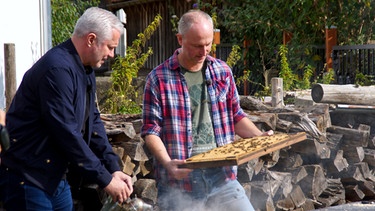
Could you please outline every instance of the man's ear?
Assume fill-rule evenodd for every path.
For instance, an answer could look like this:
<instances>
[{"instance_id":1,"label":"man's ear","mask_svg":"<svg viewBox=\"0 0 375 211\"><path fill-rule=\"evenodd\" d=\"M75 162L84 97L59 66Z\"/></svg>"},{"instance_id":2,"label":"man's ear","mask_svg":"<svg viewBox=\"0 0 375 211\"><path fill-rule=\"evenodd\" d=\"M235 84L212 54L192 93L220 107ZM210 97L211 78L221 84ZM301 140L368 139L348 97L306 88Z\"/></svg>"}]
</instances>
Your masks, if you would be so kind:
<instances>
[{"instance_id":1,"label":"man's ear","mask_svg":"<svg viewBox=\"0 0 375 211\"><path fill-rule=\"evenodd\" d=\"M180 44L178 45L182 45L182 35L179 33L176 34L176 35L178 43Z\"/></svg>"},{"instance_id":2,"label":"man's ear","mask_svg":"<svg viewBox=\"0 0 375 211\"><path fill-rule=\"evenodd\" d=\"M95 44L96 38L97 38L96 34L92 33L89 33L87 36L87 45L90 47Z\"/></svg>"}]
</instances>

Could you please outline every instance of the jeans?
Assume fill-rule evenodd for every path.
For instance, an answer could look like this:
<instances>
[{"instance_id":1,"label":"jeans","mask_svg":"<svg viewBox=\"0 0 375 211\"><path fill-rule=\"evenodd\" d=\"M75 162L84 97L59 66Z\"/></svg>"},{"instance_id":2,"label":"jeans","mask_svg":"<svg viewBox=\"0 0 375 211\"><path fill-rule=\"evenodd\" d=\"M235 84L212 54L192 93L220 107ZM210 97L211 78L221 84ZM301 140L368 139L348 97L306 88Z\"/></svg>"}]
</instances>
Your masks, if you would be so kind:
<instances>
[{"instance_id":1,"label":"jeans","mask_svg":"<svg viewBox=\"0 0 375 211\"><path fill-rule=\"evenodd\" d=\"M184 211L226 211L230 210L237 211L255 211L249 200L242 185L236 180L225 181L225 176L221 168L210 168L208 169L196 169L191 173L192 191L190 192L184 191L161 185L158 185L158 202L160 210L171 211L179 210Z\"/></svg>"},{"instance_id":2,"label":"jeans","mask_svg":"<svg viewBox=\"0 0 375 211\"><path fill-rule=\"evenodd\" d=\"M0 168L0 198L3 202L4 208L10 211L22 210L29 211L73 211L73 204L71 194L70 187L66 179L61 180L56 191L53 195L50 195L41 189L25 181L23 177L16 173L5 169L6 168Z\"/></svg>"}]
</instances>

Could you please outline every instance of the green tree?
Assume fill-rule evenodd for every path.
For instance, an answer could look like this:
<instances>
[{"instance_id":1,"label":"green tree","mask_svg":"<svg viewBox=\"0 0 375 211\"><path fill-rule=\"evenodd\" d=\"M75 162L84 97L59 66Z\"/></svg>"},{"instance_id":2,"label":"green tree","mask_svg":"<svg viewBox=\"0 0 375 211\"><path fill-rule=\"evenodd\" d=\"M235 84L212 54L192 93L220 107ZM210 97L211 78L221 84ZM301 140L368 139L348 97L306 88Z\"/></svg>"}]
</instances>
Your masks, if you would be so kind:
<instances>
[{"instance_id":1,"label":"green tree","mask_svg":"<svg viewBox=\"0 0 375 211\"><path fill-rule=\"evenodd\" d=\"M75 23L78 19L88 7L94 6L98 6L101 0L51 0L51 16L52 22L51 20L52 28L52 45L55 46L69 38L74 29Z\"/></svg>"},{"instance_id":2,"label":"green tree","mask_svg":"<svg viewBox=\"0 0 375 211\"><path fill-rule=\"evenodd\" d=\"M303 80L303 75L306 70L311 71L317 71L312 68L317 59L322 59L314 55L313 51L316 46L324 45L326 27L336 26L338 29L338 40L340 45L349 44L364 44L373 39L373 31L375 20L375 1L369 0L339 0L335 1L323 0L266 0L262 1L244 0L201 0L202 9L209 11L213 10L218 14L217 18L218 26L223 32L223 39L236 44L243 43L244 39L252 42L247 52L246 57L242 59L247 66L241 67L243 69L251 69L252 72L250 81L258 81L265 80L267 74L281 69L281 63L278 51L283 38L282 36L283 32L290 32L293 36L291 42L287 45L288 51L287 55L290 68Z\"/></svg>"},{"instance_id":3,"label":"green tree","mask_svg":"<svg viewBox=\"0 0 375 211\"><path fill-rule=\"evenodd\" d=\"M162 19L161 15L157 15L152 23L145 29L143 33L138 34L138 38L132 42L132 45L127 48L125 57L119 56L115 58L115 62L112 66L111 80L112 82L111 88L108 91L108 96L105 104L103 110L112 113L120 113L133 114L141 112L140 101L138 97L138 92L137 92L133 82L133 79L137 77L138 72L153 52L150 46L146 52L142 52L142 50L145 46L146 43L154 33L159 26Z\"/></svg>"}]
</instances>

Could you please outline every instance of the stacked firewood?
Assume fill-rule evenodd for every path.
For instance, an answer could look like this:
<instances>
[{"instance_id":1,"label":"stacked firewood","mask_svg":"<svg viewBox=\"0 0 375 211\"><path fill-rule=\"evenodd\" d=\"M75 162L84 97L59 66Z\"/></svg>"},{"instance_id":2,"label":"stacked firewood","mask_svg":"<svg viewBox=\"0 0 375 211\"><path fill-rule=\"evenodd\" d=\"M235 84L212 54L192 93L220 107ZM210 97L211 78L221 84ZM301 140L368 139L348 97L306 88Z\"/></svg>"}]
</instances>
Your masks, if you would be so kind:
<instances>
[{"instance_id":1,"label":"stacked firewood","mask_svg":"<svg viewBox=\"0 0 375 211\"><path fill-rule=\"evenodd\" d=\"M144 140L140 136L140 131L142 124L141 115L120 115L102 114L101 118L104 123L107 133L107 135L115 153L121 158L122 171L131 176L133 180L134 188L133 197L140 198L147 203L152 205L156 205L157 195L156 183L154 179L152 179L152 156L147 151L147 149L144 144Z\"/></svg>"},{"instance_id":2,"label":"stacked firewood","mask_svg":"<svg viewBox=\"0 0 375 211\"><path fill-rule=\"evenodd\" d=\"M295 107L272 108L251 97L241 97L241 107L249 114L249 118L262 130L272 130L284 133L306 132L308 139L252 160L238 167L238 179L245 189L255 209L260 210L310 210L338 205L350 202L375 199L375 178L373 172L375 165L375 139L371 133L370 126L362 123L356 128L331 125L330 108L329 104L318 103L308 107ZM142 122L140 115L107 115L102 115L111 144L123 162L123 171L132 176L135 189L134 194L148 203L155 205L157 198L156 184L152 177L152 156L148 153L143 140L139 135Z\"/></svg>"}]
</instances>

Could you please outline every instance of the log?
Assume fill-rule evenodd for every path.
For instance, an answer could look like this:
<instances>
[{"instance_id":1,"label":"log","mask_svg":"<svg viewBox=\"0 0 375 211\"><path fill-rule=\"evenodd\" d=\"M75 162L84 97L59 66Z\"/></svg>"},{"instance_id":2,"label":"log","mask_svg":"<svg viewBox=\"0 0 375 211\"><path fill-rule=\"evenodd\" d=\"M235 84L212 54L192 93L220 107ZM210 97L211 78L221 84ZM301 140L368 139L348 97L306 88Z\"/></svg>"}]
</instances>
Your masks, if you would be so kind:
<instances>
[{"instance_id":1,"label":"log","mask_svg":"<svg viewBox=\"0 0 375 211\"><path fill-rule=\"evenodd\" d=\"M293 184L297 184L299 182L304 178L307 176L307 172L305 168L303 166L299 166L301 167L298 167L290 171L292 175L292 182Z\"/></svg>"},{"instance_id":2,"label":"log","mask_svg":"<svg viewBox=\"0 0 375 211\"><path fill-rule=\"evenodd\" d=\"M370 171L368 163L364 162L358 162L360 163L355 163L354 166L358 167L360 171L365 179L371 179L372 177L372 173Z\"/></svg>"},{"instance_id":3,"label":"log","mask_svg":"<svg viewBox=\"0 0 375 211\"><path fill-rule=\"evenodd\" d=\"M317 201L321 203L323 205L318 207L320 208L327 207L344 203L345 201L345 190L343 185L340 180L341 179L332 179L328 178L327 181L327 187L317 199Z\"/></svg>"},{"instance_id":4,"label":"log","mask_svg":"<svg viewBox=\"0 0 375 211\"><path fill-rule=\"evenodd\" d=\"M341 182L345 185L346 184L355 184L360 181L365 181L365 179L361 171L357 166L353 165L349 165L349 166L345 171L341 171L341 172L337 174L332 176L334 178L341 178Z\"/></svg>"},{"instance_id":5,"label":"log","mask_svg":"<svg viewBox=\"0 0 375 211\"><path fill-rule=\"evenodd\" d=\"M144 145L143 142L123 142L118 145L124 148L124 153L130 156L133 160L138 161L148 161L149 159L149 158L144 149Z\"/></svg>"},{"instance_id":6,"label":"log","mask_svg":"<svg viewBox=\"0 0 375 211\"><path fill-rule=\"evenodd\" d=\"M243 187L250 186L252 187L246 187L251 190L251 195L250 199L252 203L254 200L256 205L253 204L254 208L261 207L260 210L264 210L267 203L266 200L269 196L270 197L275 199L284 198L288 196L292 190L291 178L291 174L287 172L263 171L257 175L257 179L243 185Z\"/></svg>"},{"instance_id":7,"label":"log","mask_svg":"<svg viewBox=\"0 0 375 211\"><path fill-rule=\"evenodd\" d=\"M132 161L131 157L127 155L125 155L122 159L122 171L127 174L130 175L134 175L134 170L136 166Z\"/></svg>"},{"instance_id":8,"label":"log","mask_svg":"<svg viewBox=\"0 0 375 211\"><path fill-rule=\"evenodd\" d=\"M143 120L141 119L137 119L135 120L134 120L131 122L134 128L134 130L138 135L141 131L141 128L143 124Z\"/></svg>"},{"instance_id":9,"label":"log","mask_svg":"<svg viewBox=\"0 0 375 211\"><path fill-rule=\"evenodd\" d=\"M299 208L304 207L304 205L306 202L307 201L304 193L300 187L299 185L294 185L292 190L290 194L284 199L278 200L276 204L278 209L285 210L296 210Z\"/></svg>"},{"instance_id":10,"label":"log","mask_svg":"<svg viewBox=\"0 0 375 211\"><path fill-rule=\"evenodd\" d=\"M370 149L375 149L375 135L374 134L370 134L368 145L367 147Z\"/></svg>"},{"instance_id":11,"label":"log","mask_svg":"<svg viewBox=\"0 0 375 211\"><path fill-rule=\"evenodd\" d=\"M267 174L271 181L275 181L275 185L276 183L280 188L278 189L274 188L275 191L276 189L276 193L273 193L272 197L273 196L278 195L282 195L285 197L289 195L292 190L293 186L291 182L292 180L292 174L288 172L287 172L268 171L267 170Z\"/></svg>"},{"instance_id":12,"label":"log","mask_svg":"<svg viewBox=\"0 0 375 211\"><path fill-rule=\"evenodd\" d=\"M262 185L252 182L250 183L243 183L242 186L244 187L246 194L248 197L255 210L266 210L266 199L270 198L269 197L269 193L268 195L264 190Z\"/></svg>"},{"instance_id":13,"label":"log","mask_svg":"<svg viewBox=\"0 0 375 211\"><path fill-rule=\"evenodd\" d=\"M361 181L357 183L358 187L365 195L365 197L367 197L373 199L375 195L375 190L374 183L370 181L364 180L366 181Z\"/></svg>"},{"instance_id":14,"label":"log","mask_svg":"<svg viewBox=\"0 0 375 211\"><path fill-rule=\"evenodd\" d=\"M147 175L151 174L152 170L153 170L152 163L147 161L139 161L140 168L140 172L141 176L145 177Z\"/></svg>"},{"instance_id":15,"label":"log","mask_svg":"<svg viewBox=\"0 0 375 211\"><path fill-rule=\"evenodd\" d=\"M306 113L310 114L314 116L317 115L322 116L323 120L323 124L322 126L324 129L322 132L324 132L326 131L324 130L332 125L331 121L330 110L330 106L329 104L319 103L320 104L316 104L313 106L307 107L300 109L301 114L302 113Z\"/></svg>"},{"instance_id":16,"label":"log","mask_svg":"<svg viewBox=\"0 0 375 211\"><path fill-rule=\"evenodd\" d=\"M240 104L241 108L246 109L244 110L259 111L268 111L272 108L271 107L264 104L261 100L254 98L250 96L240 96Z\"/></svg>"},{"instance_id":17,"label":"log","mask_svg":"<svg viewBox=\"0 0 375 211\"><path fill-rule=\"evenodd\" d=\"M255 98L251 96L245 95L247 96L240 96L240 104L241 108L245 110L256 111L261 111L264 113L272 113L289 112L293 112L294 110L294 109L286 107L272 107L265 104L259 99Z\"/></svg>"},{"instance_id":18,"label":"log","mask_svg":"<svg viewBox=\"0 0 375 211\"><path fill-rule=\"evenodd\" d=\"M110 142L114 143L119 142L128 142L130 141L137 135L135 131L132 123L123 123L121 127L112 126L114 127L112 128L108 127L106 131L108 137Z\"/></svg>"},{"instance_id":19,"label":"log","mask_svg":"<svg viewBox=\"0 0 375 211\"><path fill-rule=\"evenodd\" d=\"M365 156L363 147L353 147L347 146L345 147L343 146L339 149L342 149L344 152L344 156L349 164L353 164L355 163L362 162Z\"/></svg>"},{"instance_id":20,"label":"log","mask_svg":"<svg viewBox=\"0 0 375 211\"><path fill-rule=\"evenodd\" d=\"M134 183L134 187L133 194L145 201L146 203L151 204L153 205L157 203L157 194L156 181L152 179L139 179Z\"/></svg>"},{"instance_id":21,"label":"log","mask_svg":"<svg viewBox=\"0 0 375 211\"><path fill-rule=\"evenodd\" d=\"M362 105L375 105L375 86L362 86L350 84L344 85L322 84L314 84L312 88L311 95L314 102L319 103L343 104Z\"/></svg>"},{"instance_id":22,"label":"log","mask_svg":"<svg viewBox=\"0 0 375 211\"><path fill-rule=\"evenodd\" d=\"M318 128L314 122L310 119L309 118L307 114L305 114L297 112L285 112L281 113L278 113L278 118L288 121L292 122L295 126L291 127L289 132L293 133L298 132L305 132L312 137L320 141L321 142L325 142L326 140L322 133Z\"/></svg>"},{"instance_id":23,"label":"log","mask_svg":"<svg viewBox=\"0 0 375 211\"><path fill-rule=\"evenodd\" d=\"M252 112L246 111L244 112L248 114L248 118L261 130L266 131L270 130L274 130L276 129L277 115L277 114L270 113L266 113Z\"/></svg>"},{"instance_id":24,"label":"log","mask_svg":"<svg viewBox=\"0 0 375 211\"><path fill-rule=\"evenodd\" d=\"M107 135L111 143L112 142L125 142L130 141L136 137L137 133L137 132L134 127L133 123L131 121L142 118L138 115L103 115L105 114L101 115L101 120L102 120L106 130ZM136 129L139 130L139 128Z\"/></svg>"},{"instance_id":25,"label":"log","mask_svg":"<svg viewBox=\"0 0 375 211\"><path fill-rule=\"evenodd\" d=\"M368 144L370 138L371 126L369 125L363 124L359 124L358 129L360 131L363 133L363 139L367 140L366 141L366 146L362 146L367 148Z\"/></svg>"},{"instance_id":26,"label":"log","mask_svg":"<svg viewBox=\"0 0 375 211\"><path fill-rule=\"evenodd\" d=\"M291 198L289 197L286 198L281 200L277 200L276 207L282 210L294 210L295 207L293 202Z\"/></svg>"},{"instance_id":27,"label":"log","mask_svg":"<svg viewBox=\"0 0 375 211\"><path fill-rule=\"evenodd\" d=\"M364 156L363 162L365 162L370 166L373 168L374 166L375 168L375 149L364 148L364 152L365 158Z\"/></svg>"},{"instance_id":28,"label":"log","mask_svg":"<svg viewBox=\"0 0 375 211\"><path fill-rule=\"evenodd\" d=\"M349 165L347 161L343 156L344 152L341 150L339 150L333 162L335 167L336 167L337 171L340 172L345 169L348 168Z\"/></svg>"},{"instance_id":29,"label":"log","mask_svg":"<svg viewBox=\"0 0 375 211\"><path fill-rule=\"evenodd\" d=\"M345 194L346 200L353 202L357 201L361 201L365 196L365 194L359 189L358 185L348 185L346 186L345 187Z\"/></svg>"},{"instance_id":30,"label":"log","mask_svg":"<svg viewBox=\"0 0 375 211\"><path fill-rule=\"evenodd\" d=\"M324 143L320 143L314 139L309 139L309 138L305 140L305 141L297 143L291 146L291 150L297 153L301 154L304 164L313 164L317 163L322 159L326 159L330 157L330 151L328 147Z\"/></svg>"},{"instance_id":31,"label":"log","mask_svg":"<svg viewBox=\"0 0 375 211\"><path fill-rule=\"evenodd\" d=\"M246 163L242 164L238 166L238 171L237 178L240 183L246 183L252 181L254 175L258 174L261 169L262 168L263 168L264 161L258 158L250 160Z\"/></svg>"},{"instance_id":32,"label":"log","mask_svg":"<svg viewBox=\"0 0 375 211\"><path fill-rule=\"evenodd\" d=\"M359 124L366 124L371 126L371 134L375 134L375 109L354 109L338 108L334 109L336 110L331 110L330 112L332 125L333 125L350 128L358 128Z\"/></svg>"},{"instance_id":33,"label":"log","mask_svg":"<svg viewBox=\"0 0 375 211\"><path fill-rule=\"evenodd\" d=\"M266 203L266 210L268 211L272 211L276 210L272 197L268 197Z\"/></svg>"},{"instance_id":34,"label":"log","mask_svg":"<svg viewBox=\"0 0 375 211\"><path fill-rule=\"evenodd\" d=\"M279 118L278 117L276 124L276 130L281 132L288 133L289 133L291 126L292 128L293 123L289 121L283 120Z\"/></svg>"},{"instance_id":35,"label":"log","mask_svg":"<svg viewBox=\"0 0 375 211\"><path fill-rule=\"evenodd\" d=\"M271 152L271 153L260 157L260 159L264 161L264 165L266 168L270 168L274 166L278 163L280 156L280 150L278 150Z\"/></svg>"},{"instance_id":36,"label":"log","mask_svg":"<svg viewBox=\"0 0 375 211\"><path fill-rule=\"evenodd\" d=\"M340 147L342 142L343 136L343 134L335 133L326 132L327 141L326 144L329 148L331 152L331 159L333 159L336 155L339 149L339 145Z\"/></svg>"},{"instance_id":37,"label":"log","mask_svg":"<svg viewBox=\"0 0 375 211\"><path fill-rule=\"evenodd\" d=\"M369 130L365 130L363 126L359 129L350 128L338 126L332 126L328 128L327 127L327 132L331 133L342 134L343 136L342 144L344 145L348 145L348 147L357 147L355 146L367 147L369 138Z\"/></svg>"},{"instance_id":38,"label":"log","mask_svg":"<svg viewBox=\"0 0 375 211\"><path fill-rule=\"evenodd\" d=\"M280 171L288 171L296 168L302 166L303 162L302 158L300 154L293 151L294 150L289 150L284 149L280 150L280 156L278 161L274 167L272 169Z\"/></svg>"},{"instance_id":39,"label":"log","mask_svg":"<svg viewBox=\"0 0 375 211\"><path fill-rule=\"evenodd\" d=\"M319 165L306 165L304 166L307 172L307 176L297 183L305 192L306 196L313 199L316 199L327 187L328 186L327 179L324 174L324 172L321 166Z\"/></svg>"},{"instance_id":40,"label":"log","mask_svg":"<svg viewBox=\"0 0 375 211\"><path fill-rule=\"evenodd\" d=\"M306 201L306 200L305 196L302 190L299 185L295 185L293 188L292 193L291 191L290 196L296 208L297 207L301 207Z\"/></svg>"},{"instance_id":41,"label":"log","mask_svg":"<svg viewBox=\"0 0 375 211\"><path fill-rule=\"evenodd\" d=\"M301 211L314 210L315 210L315 208L314 203L312 199L306 198L306 199L305 203L301 206L299 210Z\"/></svg>"},{"instance_id":42,"label":"log","mask_svg":"<svg viewBox=\"0 0 375 211\"><path fill-rule=\"evenodd\" d=\"M283 79L281 78L272 78L271 80L272 90L271 88L272 96L272 107L284 107L283 92Z\"/></svg>"},{"instance_id":43,"label":"log","mask_svg":"<svg viewBox=\"0 0 375 211\"><path fill-rule=\"evenodd\" d=\"M326 169L326 175L329 177L333 175L335 175L347 168L349 167L349 165L347 161L343 156L343 151L341 150L340 149L337 153L335 158L333 159L335 160L330 159L324 160L322 162L322 166L323 164L325 171Z\"/></svg>"}]
</instances>

